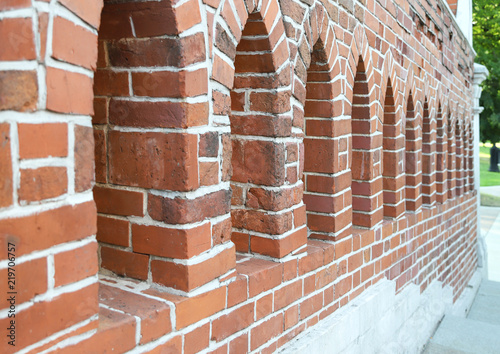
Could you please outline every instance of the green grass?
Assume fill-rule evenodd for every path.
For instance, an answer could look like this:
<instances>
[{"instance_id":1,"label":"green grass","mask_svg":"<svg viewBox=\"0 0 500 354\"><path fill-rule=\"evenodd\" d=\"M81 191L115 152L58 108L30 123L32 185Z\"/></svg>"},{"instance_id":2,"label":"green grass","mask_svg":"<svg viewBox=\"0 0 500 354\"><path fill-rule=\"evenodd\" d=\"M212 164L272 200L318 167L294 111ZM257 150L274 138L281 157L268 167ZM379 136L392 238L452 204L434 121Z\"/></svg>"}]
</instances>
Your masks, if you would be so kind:
<instances>
[{"instance_id":1,"label":"green grass","mask_svg":"<svg viewBox=\"0 0 500 354\"><path fill-rule=\"evenodd\" d=\"M491 186L500 185L500 173L492 172L488 171L490 164L490 156L489 151L491 147L491 144L480 144L480 151L479 155L480 159L480 186Z\"/></svg>"}]
</instances>

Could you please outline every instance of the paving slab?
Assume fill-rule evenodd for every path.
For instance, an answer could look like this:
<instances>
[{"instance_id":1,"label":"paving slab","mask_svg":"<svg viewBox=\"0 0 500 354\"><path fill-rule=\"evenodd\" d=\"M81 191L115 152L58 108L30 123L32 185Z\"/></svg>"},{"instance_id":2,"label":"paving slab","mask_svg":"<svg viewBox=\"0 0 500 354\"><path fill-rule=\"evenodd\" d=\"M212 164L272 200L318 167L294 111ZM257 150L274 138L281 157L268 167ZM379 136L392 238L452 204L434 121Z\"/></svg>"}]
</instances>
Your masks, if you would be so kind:
<instances>
[{"instance_id":1,"label":"paving slab","mask_svg":"<svg viewBox=\"0 0 500 354\"><path fill-rule=\"evenodd\" d=\"M483 281L479 289L473 304L469 313L468 318L481 321L500 326L500 282Z\"/></svg>"},{"instance_id":2,"label":"paving slab","mask_svg":"<svg viewBox=\"0 0 500 354\"><path fill-rule=\"evenodd\" d=\"M481 233L483 237L487 235L487 234L491 229L495 221L500 214L500 208L496 207L491 207L481 206L480 209L480 225Z\"/></svg>"},{"instance_id":3,"label":"paving slab","mask_svg":"<svg viewBox=\"0 0 500 354\"><path fill-rule=\"evenodd\" d=\"M489 296L500 296L500 282L493 281L483 280L478 290L478 294L486 295Z\"/></svg>"},{"instance_id":4,"label":"paving slab","mask_svg":"<svg viewBox=\"0 0 500 354\"><path fill-rule=\"evenodd\" d=\"M486 354L498 354L500 346L500 326L495 325L481 321L474 320L469 318L464 318L452 316L445 316L438 329L432 338L424 353L430 354L447 353L463 353Z\"/></svg>"}]
</instances>

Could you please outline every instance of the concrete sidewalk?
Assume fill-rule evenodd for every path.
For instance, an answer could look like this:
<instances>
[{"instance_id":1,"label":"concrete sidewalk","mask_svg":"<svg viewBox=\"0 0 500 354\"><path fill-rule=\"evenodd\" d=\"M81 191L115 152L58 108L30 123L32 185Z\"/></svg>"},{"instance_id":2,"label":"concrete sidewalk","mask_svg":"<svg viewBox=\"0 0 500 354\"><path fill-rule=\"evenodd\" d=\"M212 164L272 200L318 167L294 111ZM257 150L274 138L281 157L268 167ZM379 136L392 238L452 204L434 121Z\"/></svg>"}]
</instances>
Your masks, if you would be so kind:
<instances>
[{"instance_id":1,"label":"concrete sidewalk","mask_svg":"<svg viewBox=\"0 0 500 354\"><path fill-rule=\"evenodd\" d=\"M495 196L500 197L500 185L496 186L492 186L480 187L480 193L485 194L489 194Z\"/></svg>"},{"instance_id":2,"label":"concrete sidewalk","mask_svg":"<svg viewBox=\"0 0 500 354\"><path fill-rule=\"evenodd\" d=\"M500 282L500 208L490 207L480 207L480 225L481 233L485 241L488 255L488 280Z\"/></svg>"},{"instance_id":3,"label":"concrete sidewalk","mask_svg":"<svg viewBox=\"0 0 500 354\"><path fill-rule=\"evenodd\" d=\"M500 283L491 281L483 280L469 312L467 317L461 317L450 315L445 316L434 335L431 338L424 352L426 354L444 354L459 353L463 354L467 353L474 354L497 354L500 350Z\"/></svg>"}]
</instances>

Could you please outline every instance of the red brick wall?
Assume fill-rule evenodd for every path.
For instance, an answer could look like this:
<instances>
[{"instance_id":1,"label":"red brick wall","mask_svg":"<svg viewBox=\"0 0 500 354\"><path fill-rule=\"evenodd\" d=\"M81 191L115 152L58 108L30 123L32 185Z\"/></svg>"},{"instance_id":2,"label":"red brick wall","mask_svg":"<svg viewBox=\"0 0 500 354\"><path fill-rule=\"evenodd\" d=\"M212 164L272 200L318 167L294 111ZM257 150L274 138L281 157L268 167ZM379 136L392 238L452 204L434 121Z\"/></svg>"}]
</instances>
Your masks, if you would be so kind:
<instances>
[{"instance_id":1,"label":"red brick wall","mask_svg":"<svg viewBox=\"0 0 500 354\"><path fill-rule=\"evenodd\" d=\"M74 1L45 2L16 0L0 3L0 108L0 257L1 291L4 299L0 304L0 322L2 327L8 328L12 319L16 321L16 346L7 345L7 331L2 336L1 351L11 352L39 343L57 333L69 336L95 329L98 325L98 262L96 234L96 209L91 195L94 182L93 141L91 121L93 95L92 90L92 79L97 57L97 30L102 2L90 1L86 7ZM7 317L11 303L6 301L8 289L16 291L16 317ZM7 278L15 275L14 289L8 288ZM14 270L8 269L15 263Z\"/></svg>"},{"instance_id":2,"label":"red brick wall","mask_svg":"<svg viewBox=\"0 0 500 354\"><path fill-rule=\"evenodd\" d=\"M0 10L0 112L0 273L7 277L7 244L15 240L19 285L17 350L29 346L34 353L48 348L87 352L103 348L123 352L138 346L144 351L227 352L272 351L347 303L383 277L396 281L398 291L413 282L423 290L435 279L452 286L458 298L476 267L476 192L473 188L471 89L473 53L442 3L366 1L362 3L279 0L178 1L103 1L82 2L61 0L52 2L7 1ZM0 309L0 324L7 326L7 302Z\"/></svg>"}]
</instances>

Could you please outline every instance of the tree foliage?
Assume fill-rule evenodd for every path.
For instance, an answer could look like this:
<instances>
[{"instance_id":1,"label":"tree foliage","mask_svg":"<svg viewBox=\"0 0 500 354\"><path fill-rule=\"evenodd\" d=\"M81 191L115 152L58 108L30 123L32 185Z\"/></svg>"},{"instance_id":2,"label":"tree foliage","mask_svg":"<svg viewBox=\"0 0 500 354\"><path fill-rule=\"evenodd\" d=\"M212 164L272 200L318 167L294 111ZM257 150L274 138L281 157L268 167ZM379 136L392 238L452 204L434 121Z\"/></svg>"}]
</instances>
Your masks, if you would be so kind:
<instances>
[{"instance_id":1,"label":"tree foliage","mask_svg":"<svg viewBox=\"0 0 500 354\"><path fill-rule=\"evenodd\" d=\"M495 143L500 141L500 2L497 0L473 0L473 40L474 48L477 53L476 62L486 66L489 71L490 75L482 84L483 90L480 103L484 110L481 114L480 119L480 140L483 142L489 141Z\"/></svg>"}]
</instances>

